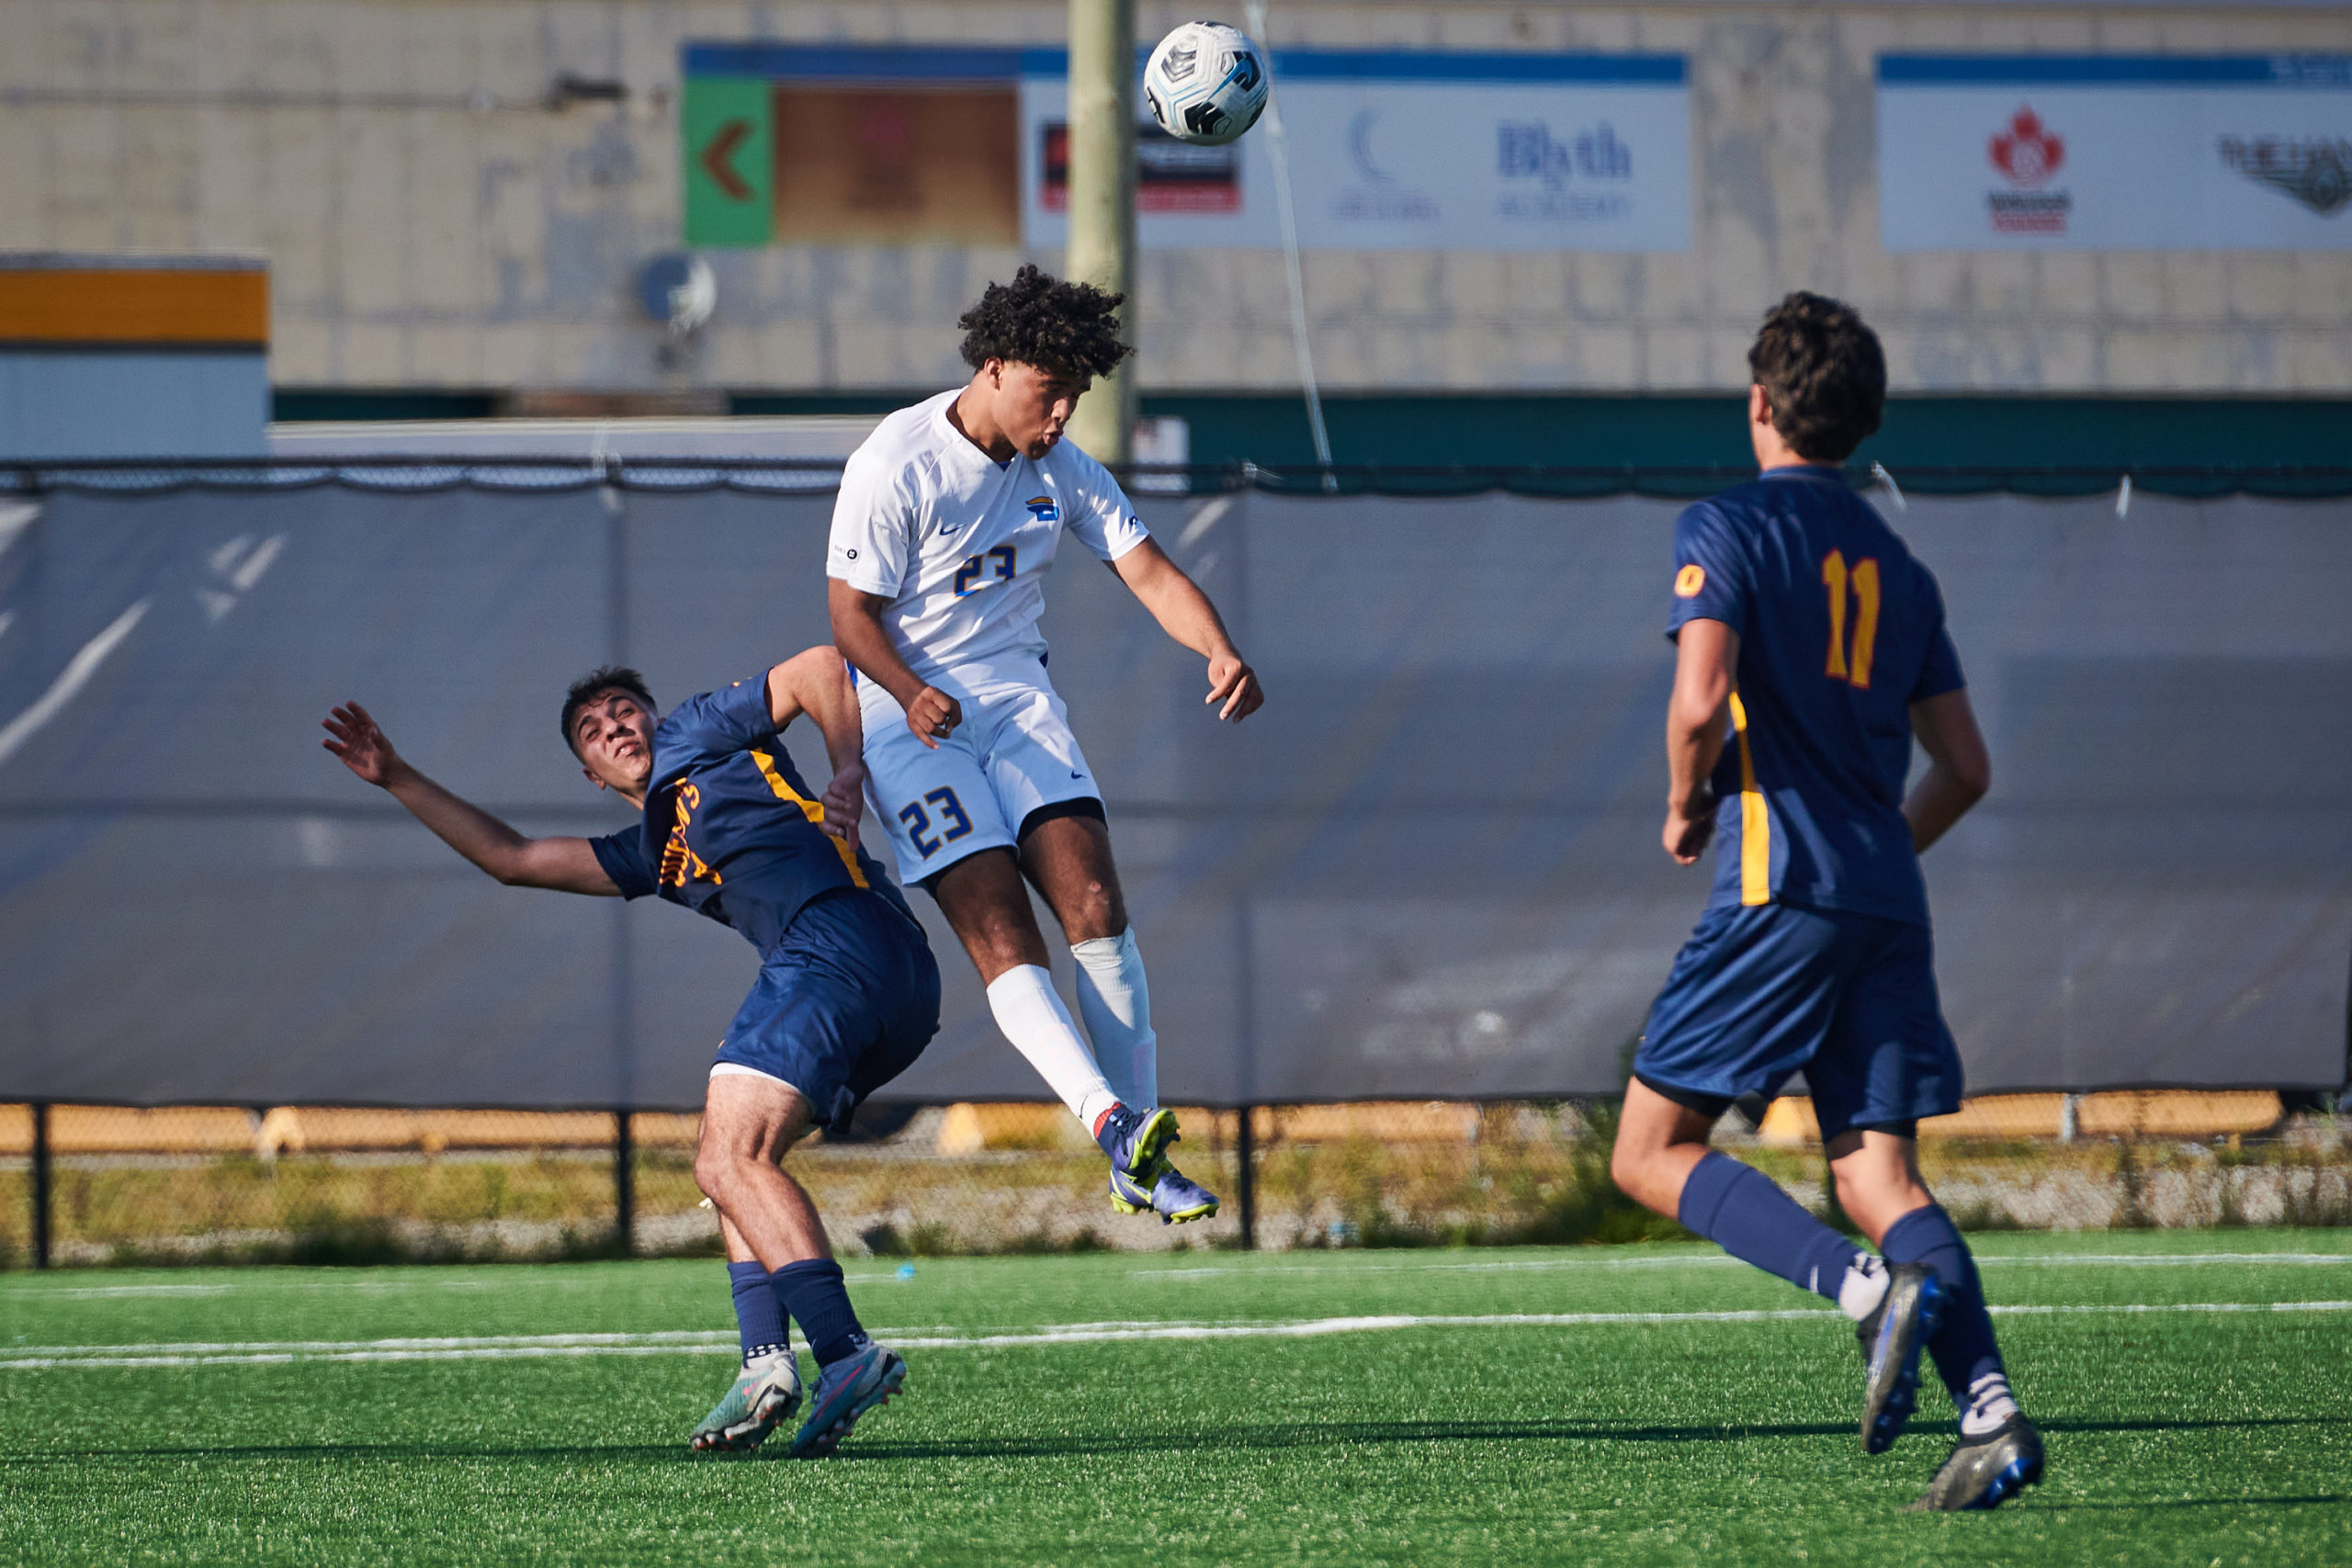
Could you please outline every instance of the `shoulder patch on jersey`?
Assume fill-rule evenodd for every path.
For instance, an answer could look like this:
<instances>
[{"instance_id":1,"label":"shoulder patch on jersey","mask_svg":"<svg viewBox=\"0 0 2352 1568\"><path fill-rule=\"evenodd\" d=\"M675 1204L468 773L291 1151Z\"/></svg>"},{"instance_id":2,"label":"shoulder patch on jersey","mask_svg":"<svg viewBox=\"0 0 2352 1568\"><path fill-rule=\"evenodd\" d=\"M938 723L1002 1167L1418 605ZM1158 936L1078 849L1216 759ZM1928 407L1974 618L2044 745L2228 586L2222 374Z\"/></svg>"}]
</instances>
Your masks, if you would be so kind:
<instances>
[{"instance_id":1,"label":"shoulder patch on jersey","mask_svg":"<svg viewBox=\"0 0 2352 1568\"><path fill-rule=\"evenodd\" d=\"M1677 596L1687 599L1696 597L1704 588L1706 577L1703 568L1694 562L1681 568L1675 580L1674 590Z\"/></svg>"},{"instance_id":2,"label":"shoulder patch on jersey","mask_svg":"<svg viewBox=\"0 0 2352 1568\"><path fill-rule=\"evenodd\" d=\"M1024 504L1035 521L1048 523L1059 521L1057 503L1051 495L1038 495L1029 498Z\"/></svg>"}]
</instances>

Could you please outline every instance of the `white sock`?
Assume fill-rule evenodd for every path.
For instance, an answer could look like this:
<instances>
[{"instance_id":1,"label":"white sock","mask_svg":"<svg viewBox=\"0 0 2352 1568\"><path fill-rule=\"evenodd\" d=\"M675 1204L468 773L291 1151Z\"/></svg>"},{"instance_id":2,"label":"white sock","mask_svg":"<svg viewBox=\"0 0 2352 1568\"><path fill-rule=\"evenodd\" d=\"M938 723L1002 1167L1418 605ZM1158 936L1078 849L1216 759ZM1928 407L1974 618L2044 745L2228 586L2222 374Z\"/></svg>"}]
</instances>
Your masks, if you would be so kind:
<instances>
[{"instance_id":1,"label":"white sock","mask_svg":"<svg viewBox=\"0 0 2352 1568\"><path fill-rule=\"evenodd\" d=\"M1101 1115L1120 1101L1079 1034L1045 967L1025 964L1006 971L986 988L989 1004L1001 1031L1092 1135Z\"/></svg>"},{"instance_id":2,"label":"white sock","mask_svg":"<svg viewBox=\"0 0 2352 1568\"><path fill-rule=\"evenodd\" d=\"M1156 1036L1150 1025L1147 977L1131 927L1115 938L1091 939L1073 944L1080 1010L1102 1071L1124 1104L1137 1110L1158 1107Z\"/></svg>"},{"instance_id":3,"label":"white sock","mask_svg":"<svg viewBox=\"0 0 2352 1568\"><path fill-rule=\"evenodd\" d=\"M1867 1318L1883 1301L1891 1281L1887 1268L1883 1259L1872 1254L1857 1252L1841 1280L1838 1299L1839 1309L1852 1320L1858 1323Z\"/></svg>"},{"instance_id":4,"label":"white sock","mask_svg":"<svg viewBox=\"0 0 2352 1568\"><path fill-rule=\"evenodd\" d=\"M1977 1437L1992 1431L2019 1412L2005 1373L1996 1372L1982 1375L1970 1385L1970 1404L1960 1419L1961 1431L1964 1437Z\"/></svg>"}]
</instances>

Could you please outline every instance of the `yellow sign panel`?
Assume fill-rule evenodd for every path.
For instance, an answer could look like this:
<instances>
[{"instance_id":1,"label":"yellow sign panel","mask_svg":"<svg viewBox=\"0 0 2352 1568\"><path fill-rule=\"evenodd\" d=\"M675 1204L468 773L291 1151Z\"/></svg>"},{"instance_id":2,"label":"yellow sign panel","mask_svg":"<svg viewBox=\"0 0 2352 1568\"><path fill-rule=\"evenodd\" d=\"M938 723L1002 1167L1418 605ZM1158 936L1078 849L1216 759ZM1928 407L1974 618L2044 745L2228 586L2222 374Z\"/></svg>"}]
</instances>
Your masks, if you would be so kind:
<instances>
[{"instance_id":1,"label":"yellow sign panel","mask_svg":"<svg viewBox=\"0 0 2352 1568\"><path fill-rule=\"evenodd\" d=\"M262 268L179 270L161 267L0 267L0 343L54 344L156 344L266 348L269 338L268 276Z\"/></svg>"}]
</instances>

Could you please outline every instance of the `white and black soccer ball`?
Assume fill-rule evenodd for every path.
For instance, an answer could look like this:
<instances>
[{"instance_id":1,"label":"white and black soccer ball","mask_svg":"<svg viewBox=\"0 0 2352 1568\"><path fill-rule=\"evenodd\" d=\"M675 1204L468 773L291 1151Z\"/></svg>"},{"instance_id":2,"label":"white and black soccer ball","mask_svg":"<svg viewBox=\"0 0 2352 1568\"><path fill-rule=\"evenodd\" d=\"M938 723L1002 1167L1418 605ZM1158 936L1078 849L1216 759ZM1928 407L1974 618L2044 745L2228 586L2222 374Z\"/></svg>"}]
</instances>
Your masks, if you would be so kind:
<instances>
[{"instance_id":1,"label":"white and black soccer ball","mask_svg":"<svg viewBox=\"0 0 2352 1568\"><path fill-rule=\"evenodd\" d=\"M1173 138L1193 143L1219 144L1235 141L1256 123L1266 107L1270 87L1266 59L1257 44L1241 30L1217 22L1190 22L1174 28L1151 52L1143 75L1146 102L1156 122Z\"/></svg>"}]
</instances>

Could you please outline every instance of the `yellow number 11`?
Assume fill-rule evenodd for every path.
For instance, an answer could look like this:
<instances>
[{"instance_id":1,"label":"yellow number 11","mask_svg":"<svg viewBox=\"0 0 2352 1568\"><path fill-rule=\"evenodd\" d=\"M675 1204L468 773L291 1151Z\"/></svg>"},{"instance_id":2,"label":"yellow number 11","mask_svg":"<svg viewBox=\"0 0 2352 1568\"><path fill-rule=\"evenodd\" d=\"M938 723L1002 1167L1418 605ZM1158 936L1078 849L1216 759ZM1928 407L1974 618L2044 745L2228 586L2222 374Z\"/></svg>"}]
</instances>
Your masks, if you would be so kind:
<instances>
[{"instance_id":1,"label":"yellow number 11","mask_svg":"<svg viewBox=\"0 0 2352 1568\"><path fill-rule=\"evenodd\" d=\"M1869 688L1881 604L1881 582L1878 560L1870 557L1855 562L1849 570L1841 551L1833 549L1823 561L1822 579L1827 590L1830 628L1826 673L1832 678L1845 680L1859 690ZM1849 664L1845 633L1849 580L1857 609Z\"/></svg>"}]
</instances>

